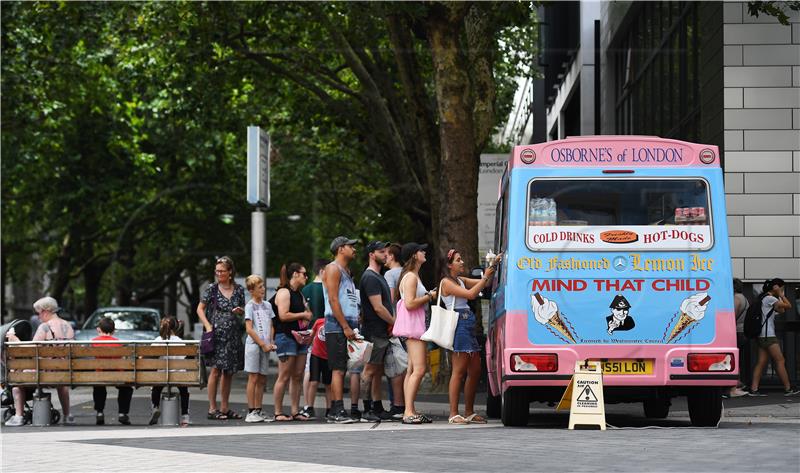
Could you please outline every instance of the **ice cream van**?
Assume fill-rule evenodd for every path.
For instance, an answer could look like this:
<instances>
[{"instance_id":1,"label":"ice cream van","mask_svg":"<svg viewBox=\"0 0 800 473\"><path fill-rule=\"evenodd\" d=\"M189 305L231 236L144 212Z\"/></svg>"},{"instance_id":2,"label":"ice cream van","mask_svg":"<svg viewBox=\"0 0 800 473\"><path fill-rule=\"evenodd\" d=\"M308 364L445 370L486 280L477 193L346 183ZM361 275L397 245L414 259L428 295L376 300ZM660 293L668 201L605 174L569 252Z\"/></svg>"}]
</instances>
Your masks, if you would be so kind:
<instances>
[{"instance_id":1,"label":"ice cream van","mask_svg":"<svg viewBox=\"0 0 800 473\"><path fill-rule=\"evenodd\" d=\"M505 425L527 425L531 402L557 402L563 394L578 360L600 360L604 371L605 403L642 402L646 417L666 418L673 397L686 396L692 425L715 426L721 417L721 391L736 384L739 370L723 180L716 146L643 136L596 136L573 138L514 148L500 185L494 252L504 252L502 266L495 277L488 318L487 357L490 391L488 406L489 416L500 416Z\"/></svg>"}]
</instances>

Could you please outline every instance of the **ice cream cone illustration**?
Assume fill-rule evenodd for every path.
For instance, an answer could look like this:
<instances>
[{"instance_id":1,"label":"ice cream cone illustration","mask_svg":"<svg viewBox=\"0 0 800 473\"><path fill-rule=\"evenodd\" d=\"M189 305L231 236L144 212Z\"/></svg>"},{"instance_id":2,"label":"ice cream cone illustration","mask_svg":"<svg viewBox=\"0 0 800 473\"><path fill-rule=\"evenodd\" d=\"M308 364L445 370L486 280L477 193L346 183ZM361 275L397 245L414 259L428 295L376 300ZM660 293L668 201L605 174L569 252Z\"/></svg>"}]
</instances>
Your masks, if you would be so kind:
<instances>
[{"instance_id":1,"label":"ice cream cone illustration","mask_svg":"<svg viewBox=\"0 0 800 473\"><path fill-rule=\"evenodd\" d=\"M685 299L681 304L680 310L681 312L680 318L673 328L667 342L669 343L689 327L693 324L699 321L704 317L707 305L711 298L707 293L699 293Z\"/></svg>"},{"instance_id":2,"label":"ice cream cone illustration","mask_svg":"<svg viewBox=\"0 0 800 473\"><path fill-rule=\"evenodd\" d=\"M537 292L531 298L532 307L536 320L540 323L548 326L557 331L572 343L576 343L575 339L569 329L560 315L557 304L543 297Z\"/></svg>"}]
</instances>

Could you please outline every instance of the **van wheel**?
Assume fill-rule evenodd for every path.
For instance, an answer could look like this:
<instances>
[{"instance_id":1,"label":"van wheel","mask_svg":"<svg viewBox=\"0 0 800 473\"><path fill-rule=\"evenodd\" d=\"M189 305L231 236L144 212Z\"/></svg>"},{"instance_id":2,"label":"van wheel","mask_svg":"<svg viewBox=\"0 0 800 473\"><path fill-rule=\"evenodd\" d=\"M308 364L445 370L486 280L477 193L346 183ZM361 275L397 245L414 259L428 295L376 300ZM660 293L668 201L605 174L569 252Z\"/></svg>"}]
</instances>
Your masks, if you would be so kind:
<instances>
[{"instance_id":1,"label":"van wheel","mask_svg":"<svg viewBox=\"0 0 800 473\"><path fill-rule=\"evenodd\" d=\"M643 403L644 413L646 418L663 419L668 416L671 404L670 400L665 398L646 399Z\"/></svg>"},{"instance_id":2,"label":"van wheel","mask_svg":"<svg viewBox=\"0 0 800 473\"><path fill-rule=\"evenodd\" d=\"M722 400L720 388L702 388L691 392L687 395L689 415L692 425L700 427L712 427L717 425L721 417L722 409Z\"/></svg>"},{"instance_id":3,"label":"van wheel","mask_svg":"<svg viewBox=\"0 0 800 473\"><path fill-rule=\"evenodd\" d=\"M529 401L525 391L511 389L507 389L503 394L501 410L501 420L505 426L526 426L528 422L529 412Z\"/></svg>"},{"instance_id":4,"label":"van wheel","mask_svg":"<svg viewBox=\"0 0 800 473\"><path fill-rule=\"evenodd\" d=\"M51 424L56 425L58 424L61 418L61 415L59 411L55 409L51 409Z\"/></svg>"},{"instance_id":5,"label":"van wheel","mask_svg":"<svg viewBox=\"0 0 800 473\"><path fill-rule=\"evenodd\" d=\"M500 418L502 413L502 399L500 395L496 396L492 395L490 389L487 393L486 409L487 417L495 419Z\"/></svg>"}]
</instances>

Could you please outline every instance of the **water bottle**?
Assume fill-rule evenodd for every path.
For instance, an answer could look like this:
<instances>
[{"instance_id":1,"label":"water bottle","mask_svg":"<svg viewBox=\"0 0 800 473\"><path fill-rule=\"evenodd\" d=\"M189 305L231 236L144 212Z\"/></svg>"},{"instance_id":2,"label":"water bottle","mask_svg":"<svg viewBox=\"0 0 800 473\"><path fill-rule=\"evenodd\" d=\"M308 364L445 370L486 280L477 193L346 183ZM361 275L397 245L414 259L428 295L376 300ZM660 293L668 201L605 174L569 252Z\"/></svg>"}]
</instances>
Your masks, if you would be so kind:
<instances>
[{"instance_id":1,"label":"water bottle","mask_svg":"<svg viewBox=\"0 0 800 473\"><path fill-rule=\"evenodd\" d=\"M556 203L554 199L548 199L547 216L548 225L553 226L557 225L557 212Z\"/></svg>"}]
</instances>

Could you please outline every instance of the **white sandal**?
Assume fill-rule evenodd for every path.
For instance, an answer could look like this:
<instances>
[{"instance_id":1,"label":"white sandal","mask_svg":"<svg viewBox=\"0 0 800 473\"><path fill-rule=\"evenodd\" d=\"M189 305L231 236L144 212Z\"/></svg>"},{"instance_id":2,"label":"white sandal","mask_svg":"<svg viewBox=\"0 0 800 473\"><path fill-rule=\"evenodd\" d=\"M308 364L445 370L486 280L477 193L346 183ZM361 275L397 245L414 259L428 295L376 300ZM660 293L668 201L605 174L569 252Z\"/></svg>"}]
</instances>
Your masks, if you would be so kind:
<instances>
[{"instance_id":1,"label":"white sandal","mask_svg":"<svg viewBox=\"0 0 800 473\"><path fill-rule=\"evenodd\" d=\"M487 424L487 420L481 416L480 416L476 413L474 413L469 416L465 418L465 419L467 423L482 424Z\"/></svg>"},{"instance_id":2,"label":"white sandal","mask_svg":"<svg viewBox=\"0 0 800 473\"><path fill-rule=\"evenodd\" d=\"M451 424L465 425L469 423L468 420L459 414L453 416L448 419L448 423Z\"/></svg>"}]
</instances>

